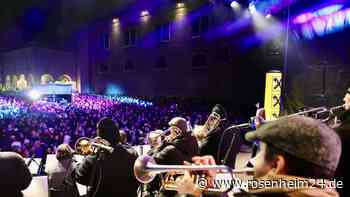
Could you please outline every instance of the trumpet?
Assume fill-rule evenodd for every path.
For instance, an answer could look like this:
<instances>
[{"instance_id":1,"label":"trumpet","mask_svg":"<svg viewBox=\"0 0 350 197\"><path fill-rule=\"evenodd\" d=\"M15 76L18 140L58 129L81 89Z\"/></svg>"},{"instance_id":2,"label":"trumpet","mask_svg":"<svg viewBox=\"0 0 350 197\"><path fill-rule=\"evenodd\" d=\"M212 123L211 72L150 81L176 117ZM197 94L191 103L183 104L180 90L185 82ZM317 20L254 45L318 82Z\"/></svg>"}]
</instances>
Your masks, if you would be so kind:
<instances>
[{"instance_id":1,"label":"trumpet","mask_svg":"<svg viewBox=\"0 0 350 197\"><path fill-rule=\"evenodd\" d=\"M283 118L287 118L297 116L306 116L314 118L321 121L321 122L326 123L336 116L340 111L345 110L344 105L341 105L329 108L325 107L317 107L306 110L291 114L279 117L277 120ZM234 128L238 129L245 128L253 128L255 127L253 119L256 117L252 117L250 121L246 123L244 123L237 125L233 125L228 128L228 129L232 129ZM264 123L276 121L274 120L267 120L269 121L264 121L266 122Z\"/></svg>"},{"instance_id":2,"label":"trumpet","mask_svg":"<svg viewBox=\"0 0 350 197\"><path fill-rule=\"evenodd\" d=\"M113 147L106 145L100 142L99 139L93 139L85 137L82 137L78 139L75 144L75 153L85 156L94 154L98 152L99 150L103 150L109 152L109 153L113 153L114 149Z\"/></svg>"},{"instance_id":3,"label":"trumpet","mask_svg":"<svg viewBox=\"0 0 350 197\"><path fill-rule=\"evenodd\" d=\"M134 164L134 175L138 181L144 184L150 183L154 179L157 174L168 173L162 181L163 188L167 190L176 190L175 180L171 177L178 175L183 175L187 171L193 171L202 172L202 175L204 175L203 172L212 170L219 171L217 170L224 172L229 175L233 178L233 174L243 174L252 175L254 171L252 168L237 170L231 169L230 167L223 165L158 165L155 161L151 156L145 155L138 157ZM204 190L209 191L215 191L222 192L222 190L215 188L203 188ZM192 180L195 181L195 179Z\"/></svg>"}]
</instances>

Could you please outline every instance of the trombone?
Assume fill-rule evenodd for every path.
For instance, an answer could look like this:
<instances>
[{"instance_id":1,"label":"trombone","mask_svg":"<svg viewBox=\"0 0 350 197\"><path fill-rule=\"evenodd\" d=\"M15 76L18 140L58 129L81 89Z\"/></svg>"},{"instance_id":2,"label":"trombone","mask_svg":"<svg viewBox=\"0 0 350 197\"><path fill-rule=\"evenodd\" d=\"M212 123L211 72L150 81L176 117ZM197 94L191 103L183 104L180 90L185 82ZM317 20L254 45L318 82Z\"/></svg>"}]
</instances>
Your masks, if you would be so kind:
<instances>
[{"instance_id":1,"label":"trombone","mask_svg":"<svg viewBox=\"0 0 350 197\"><path fill-rule=\"evenodd\" d=\"M176 190L175 180L173 178L169 178L169 176L179 175L183 175L185 171L196 171L202 173L201 175L203 175L205 171L215 170L216 171L222 171L230 175L233 180L235 174L241 174L252 175L254 171L252 168L250 168L239 170L234 170L227 166L223 165L158 165L155 161L151 156L145 155L138 157L134 164L134 175L138 181L144 184L150 183L154 179L157 174L168 173L162 181L162 184L165 190ZM221 192L225 192L217 188L200 188L206 191ZM231 188L226 189L230 190ZM203 176L201 178L203 179Z\"/></svg>"},{"instance_id":2,"label":"trombone","mask_svg":"<svg viewBox=\"0 0 350 197\"><path fill-rule=\"evenodd\" d=\"M102 143L103 139L93 139L85 137L82 137L78 139L75 144L75 153L85 156L94 154L101 150L108 151L106 152L113 153L114 149L113 147L106 145Z\"/></svg>"}]
</instances>

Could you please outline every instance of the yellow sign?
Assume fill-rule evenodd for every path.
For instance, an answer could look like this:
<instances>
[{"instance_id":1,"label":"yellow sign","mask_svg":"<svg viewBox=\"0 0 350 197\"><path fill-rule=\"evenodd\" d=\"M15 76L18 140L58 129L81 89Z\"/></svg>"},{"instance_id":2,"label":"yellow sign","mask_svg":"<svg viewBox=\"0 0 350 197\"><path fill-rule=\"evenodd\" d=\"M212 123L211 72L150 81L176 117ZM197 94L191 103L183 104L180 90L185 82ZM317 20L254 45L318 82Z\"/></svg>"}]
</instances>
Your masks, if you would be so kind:
<instances>
[{"instance_id":1,"label":"yellow sign","mask_svg":"<svg viewBox=\"0 0 350 197\"><path fill-rule=\"evenodd\" d=\"M274 120L278 118L280 113L281 98L282 78L282 73L279 71L272 71L267 73L266 74L265 95L264 106L265 110L266 120Z\"/></svg>"}]
</instances>

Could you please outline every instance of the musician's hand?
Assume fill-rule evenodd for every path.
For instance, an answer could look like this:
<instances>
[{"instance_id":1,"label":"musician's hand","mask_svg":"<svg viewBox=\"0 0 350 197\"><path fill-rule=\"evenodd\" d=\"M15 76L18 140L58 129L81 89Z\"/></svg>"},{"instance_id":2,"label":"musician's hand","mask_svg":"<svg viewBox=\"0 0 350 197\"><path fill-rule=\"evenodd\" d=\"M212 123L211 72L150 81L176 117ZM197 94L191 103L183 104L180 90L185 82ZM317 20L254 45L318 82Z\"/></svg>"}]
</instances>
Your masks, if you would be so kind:
<instances>
[{"instance_id":1,"label":"musician's hand","mask_svg":"<svg viewBox=\"0 0 350 197\"><path fill-rule=\"evenodd\" d=\"M100 137L96 137L93 139L97 142L95 143L99 143L107 146L111 146L111 143L104 139Z\"/></svg>"},{"instance_id":2,"label":"musician's hand","mask_svg":"<svg viewBox=\"0 0 350 197\"><path fill-rule=\"evenodd\" d=\"M197 165L216 165L216 163L214 157L210 155L206 155L208 156L196 156L192 158L193 163ZM217 172L216 170L208 170L207 175L210 177L215 177L215 176Z\"/></svg>"},{"instance_id":3,"label":"musician's hand","mask_svg":"<svg viewBox=\"0 0 350 197\"><path fill-rule=\"evenodd\" d=\"M184 176L181 176L176 179L175 183L177 190L179 194L188 194L192 195L196 197L200 197L202 192L201 191L200 189L194 182L189 171L185 171Z\"/></svg>"},{"instance_id":4,"label":"musician's hand","mask_svg":"<svg viewBox=\"0 0 350 197\"><path fill-rule=\"evenodd\" d=\"M262 125L265 121L266 117L265 116L265 109L263 108L259 108L258 110L257 108L255 119L255 124L256 128L257 128Z\"/></svg>"}]
</instances>

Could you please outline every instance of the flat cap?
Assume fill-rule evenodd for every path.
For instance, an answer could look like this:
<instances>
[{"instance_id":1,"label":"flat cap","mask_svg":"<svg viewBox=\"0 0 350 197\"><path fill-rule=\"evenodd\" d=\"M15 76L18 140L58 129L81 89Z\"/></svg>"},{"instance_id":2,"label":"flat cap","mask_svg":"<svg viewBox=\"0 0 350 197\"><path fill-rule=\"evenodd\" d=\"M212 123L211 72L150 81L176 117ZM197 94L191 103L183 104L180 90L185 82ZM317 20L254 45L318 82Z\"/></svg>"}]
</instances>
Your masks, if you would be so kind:
<instances>
[{"instance_id":1,"label":"flat cap","mask_svg":"<svg viewBox=\"0 0 350 197\"><path fill-rule=\"evenodd\" d=\"M255 131L246 133L245 138L249 141L260 140L278 148L298 158L312 163L316 165L327 169L334 172L336 169L340 158L341 150L341 140L334 130L318 120L302 116L294 116L292 117L288 117L264 124Z\"/></svg>"}]
</instances>

